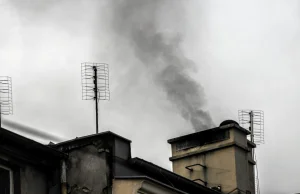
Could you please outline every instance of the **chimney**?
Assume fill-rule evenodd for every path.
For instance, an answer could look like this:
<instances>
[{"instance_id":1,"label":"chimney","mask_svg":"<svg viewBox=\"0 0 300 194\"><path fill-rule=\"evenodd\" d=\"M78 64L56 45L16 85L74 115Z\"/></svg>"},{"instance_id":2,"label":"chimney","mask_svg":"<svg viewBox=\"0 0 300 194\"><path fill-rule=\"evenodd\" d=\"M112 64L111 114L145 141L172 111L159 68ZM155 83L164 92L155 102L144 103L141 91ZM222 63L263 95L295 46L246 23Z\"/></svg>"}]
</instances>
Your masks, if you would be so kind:
<instances>
[{"instance_id":1,"label":"chimney","mask_svg":"<svg viewBox=\"0 0 300 194\"><path fill-rule=\"evenodd\" d=\"M244 128L240 127L238 123L232 120L226 120L221 123L219 127L209 129L168 140L171 145L172 153L172 157L170 157L173 167L173 172L178 174L184 177L211 188L217 189L225 193L237 193L241 192L255 194L254 166L255 162L252 156L252 150L257 146L246 138L251 133Z\"/></svg>"}]
</instances>

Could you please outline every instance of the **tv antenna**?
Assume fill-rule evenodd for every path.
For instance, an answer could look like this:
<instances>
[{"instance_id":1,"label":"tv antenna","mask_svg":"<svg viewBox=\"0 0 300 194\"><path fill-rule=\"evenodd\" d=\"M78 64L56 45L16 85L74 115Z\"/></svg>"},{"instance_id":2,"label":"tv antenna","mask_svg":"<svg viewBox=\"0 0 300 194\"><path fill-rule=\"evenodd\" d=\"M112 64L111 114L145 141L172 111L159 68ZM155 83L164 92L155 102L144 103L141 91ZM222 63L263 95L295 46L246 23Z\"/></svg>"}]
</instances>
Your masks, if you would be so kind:
<instances>
[{"instance_id":1,"label":"tv antenna","mask_svg":"<svg viewBox=\"0 0 300 194\"><path fill-rule=\"evenodd\" d=\"M96 133L98 133L98 101L101 100L109 100L110 98L109 83L109 71L108 64L103 63L99 63L83 62L85 63L81 63L82 93L82 99L85 100L95 100L96 118Z\"/></svg>"},{"instance_id":2,"label":"tv antenna","mask_svg":"<svg viewBox=\"0 0 300 194\"><path fill-rule=\"evenodd\" d=\"M251 133L250 140L252 142L258 145L264 144L264 112L260 110L240 110L238 111L239 121L240 125L244 128L248 128Z\"/></svg>"},{"instance_id":3,"label":"tv antenna","mask_svg":"<svg viewBox=\"0 0 300 194\"><path fill-rule=\"evenodd\" d=\"M250 140L252 142L258 145L264 144L264 112L260 110L239 110L238 113L239 121L240 125L244 128L248 128L251 133ZM257 164L256 155L253 148L252 153L252 157L256 163L255 174L255 192L256 194L260 194L259 182L258 173L258 169Z\"/></svg>"},{"instance_id":4,"label":"tv antenna","mask_svg":"<svg viewBox=\"0 0 300 194\"><path fill-rule=\"evenodd\" d=\"M8 115L13 114L13 110L12 95L12 82L11 77L5 76L0 76L0 129L1 127L1 123L2 123L1 119L2 115Z\"/></svg>"}]
</instances>

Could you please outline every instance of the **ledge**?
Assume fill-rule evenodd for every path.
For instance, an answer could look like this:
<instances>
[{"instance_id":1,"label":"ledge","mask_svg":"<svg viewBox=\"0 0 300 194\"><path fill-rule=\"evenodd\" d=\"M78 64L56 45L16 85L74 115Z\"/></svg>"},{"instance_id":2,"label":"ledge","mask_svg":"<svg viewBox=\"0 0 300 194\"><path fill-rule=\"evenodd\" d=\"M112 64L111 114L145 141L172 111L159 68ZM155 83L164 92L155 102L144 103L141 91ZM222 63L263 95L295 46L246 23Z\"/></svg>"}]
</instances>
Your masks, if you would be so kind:
<instances>
[{"instance_id":1,"label":"ledge","mask_svg":"<svg viewBox=\"0 0 300 194\"><path fill-rule=\"evenodd\" d=\"M256 165L256 162L251 158L249 158L248 161L250 163L253 165Z\"/></svg>"},{"instance_id":2,"label":"ledge","mask_svg":"<svg viewBox=\"0 0 300 194\"><path fill-rule=\"evenodd\" d=\"M247 144L250 145L251 148L256 148L256 144L248 140L247 139Z\"/></svg>"},{"instance_id":3,"label":"ledge","mask_svg":"<svg viewBox=\"0 0 300 194\"><path fill-rule=\"evenodd\" d=\"M218 146L212 148L212 147L204 149L191 152L175 156L170 157L169 160L172 161L180 159L191 156L204 153L213 151L226 148L228 147L235 146L240 148L247 152L250 152L249 148L246 147L238 143L234 142L228 142L230 143L225 143Z\"/></svg>"},{"instance_id":4,"label":"ledge","mask_svg":"<svg viewBox=\"0 0 300 194\"><path fill-rule=\"evenodd\" d=\"M168 194L172 192L172 194L178 194L176 193L185 194L189 194L185 192L165 184L159 181L153 179L147 176L117 176L113 178L119 180L129 180L140 179L142 182L141 187L137 190L140 191L148 193L153 193Z\"/></svg>"},{"instance_id":5,"label":"ledge","mask_svg":"<svg viewBox=\"0 0 300 194\"><path fill-rule=\"evenodd\" d=\"M251 134L251 132L245 129L237 124L232 123L230 124L224 125L222 126L209 129L208 129L194 133L193 133L186 135L174 138L168 140L168 143L171 144L175 143L179 141L188 139L196 135L200 135L206 133L210 131L216 131L223 130L234 129L238 130L247 135Z\"/></svg>"}]
</instances>

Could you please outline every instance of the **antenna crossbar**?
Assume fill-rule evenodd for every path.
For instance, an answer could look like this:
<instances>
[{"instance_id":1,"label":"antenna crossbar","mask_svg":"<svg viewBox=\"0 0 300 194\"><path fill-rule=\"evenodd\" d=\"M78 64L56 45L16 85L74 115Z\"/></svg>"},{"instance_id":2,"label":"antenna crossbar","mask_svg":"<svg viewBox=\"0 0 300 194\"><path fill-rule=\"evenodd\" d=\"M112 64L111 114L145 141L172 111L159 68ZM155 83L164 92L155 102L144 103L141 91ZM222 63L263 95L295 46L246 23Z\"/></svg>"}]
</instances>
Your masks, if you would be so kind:
<instances>
[{"instance_id":1,"label":"antenna crossbar","mask_svg":"<svg viewBox=\"0 0 300 194\"><path fill-rule=\"evenodd\" d=\"M259 145L264 143L264 112L260 110L251 110L247 109L249 110L239 110L238 113L239 118L239 122L242 127L250 130L251 134L250 140L256 144Z\"/></svg>"}]
</instances>

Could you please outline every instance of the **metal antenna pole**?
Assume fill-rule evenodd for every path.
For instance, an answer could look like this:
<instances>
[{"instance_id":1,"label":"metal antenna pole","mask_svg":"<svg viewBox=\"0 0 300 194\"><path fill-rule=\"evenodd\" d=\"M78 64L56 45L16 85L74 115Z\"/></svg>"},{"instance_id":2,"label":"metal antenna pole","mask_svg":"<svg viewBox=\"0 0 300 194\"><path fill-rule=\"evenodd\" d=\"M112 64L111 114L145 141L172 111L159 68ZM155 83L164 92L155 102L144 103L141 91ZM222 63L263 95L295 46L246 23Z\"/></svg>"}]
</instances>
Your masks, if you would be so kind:
<instances>
[{"instance_id":1,"label":"metal antenna pole","mask_svg":"<svg viewBox=\"0 0 300 194\"><path fill-rule=\"evenodd\" d=\"M249 127L250 135L250 141L258 145L264 144L264 112L260 110L249 110L244 109L246 110L240 110L238 111L239 117L239 121L240 125L244 128ZM256 164L256 171L254 172L255 180L255 193L258 194L260 193L257 165L257 163ZM254 147L251 150L251 154L252 158L256 163L257 161Z\"/></svg>"},{"instance_id":2,"label":"metal antenna pole","mask_svg":"<svg viewBox=\"0 0 300 194\"><path fill-rule=\"evenodd\" d=\"M98 84L97 79L97 70L96 66L93 66L94 76L93 75L94 79L94 86L95 84L94 91L94 95L96 110L96 134L98 134L98 86L97 82Z\"/></svg>"}]
</instances>

